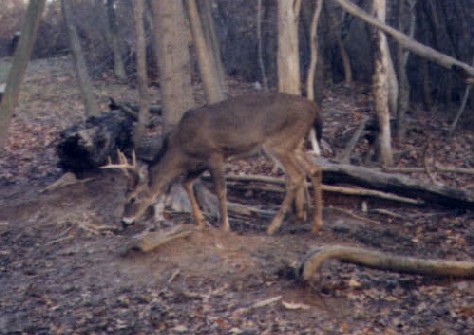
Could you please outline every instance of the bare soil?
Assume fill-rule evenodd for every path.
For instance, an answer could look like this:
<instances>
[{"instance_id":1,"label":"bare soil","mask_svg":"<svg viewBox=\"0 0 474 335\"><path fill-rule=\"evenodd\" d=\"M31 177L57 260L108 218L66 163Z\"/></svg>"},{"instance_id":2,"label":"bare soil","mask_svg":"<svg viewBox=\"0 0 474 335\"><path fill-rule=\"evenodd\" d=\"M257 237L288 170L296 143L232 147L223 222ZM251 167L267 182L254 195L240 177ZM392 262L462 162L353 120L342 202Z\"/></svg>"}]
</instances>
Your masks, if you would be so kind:
<instances>
[{"instance_id":1,"label":"bare soil","mask_svg":"<svg viewBox=\"0 0 474 335\"><path fill-rule=\"evenodd\" d=\"M253 218L231 218L233 233L224 233L216 227L193 233L190 237L176 240L149 253L130 252L128 247L136 234L147 228L147 223L125 228L118 223L123 203L125 181L117 173L100 173L88 180L49 191L44 189L60 176L54 152L56 137L59 130L83 118L81 103L75 88L72 66L66 58L33 61L24 85L20 106L11 128L10 141L0 157L0 334L388 334L471 334L474 329L474 282L406 275L367 269L353 265L329 262L310 283L296 281L293 269L310 249L332 243L365 247L408 256L460 260L474 260L474 212L426 206L420 207L325 194L325 227L319 235L309 234L309 223L294 224L289 220L276 236L268 237L264 232L268 222ZM454 138L448 139L444 131L450 118L444 113L418 111L410 115L410 131L405 142L397 147L399 166L423 166L423 158L443 166L474 167L474 132L468 129L461 129ZM369 112L371 103L364 88L355 86L350 88L338 87L325 91L325 156L335 156L343 147L344 139L356 128L361 114ZM126 100L136 100L136 91L105 77L95 82L98 97L104 109L109 95ZM231 190L230 198L234 202L259 204L264 208L273 208L282 200L280 194L249 190L245 192ZM248 162L236 162L229 167L230 173L269 173L272 165L261 158ZM474 176L434 173L438 183L473 189ZM169 215L171 224L192 224L188 214ZM236 94L251 88L232 80L231 93ZM361 212L362 201L371 209L384 209L394 214ZM355 154L355 160L367 150L367 143L360 143ZM358 219L330 208L345 209L366 219ZM412 177L429 181L424 173ZM424 156L427 141L431 146Z\"/></svg>"}]
</instances>

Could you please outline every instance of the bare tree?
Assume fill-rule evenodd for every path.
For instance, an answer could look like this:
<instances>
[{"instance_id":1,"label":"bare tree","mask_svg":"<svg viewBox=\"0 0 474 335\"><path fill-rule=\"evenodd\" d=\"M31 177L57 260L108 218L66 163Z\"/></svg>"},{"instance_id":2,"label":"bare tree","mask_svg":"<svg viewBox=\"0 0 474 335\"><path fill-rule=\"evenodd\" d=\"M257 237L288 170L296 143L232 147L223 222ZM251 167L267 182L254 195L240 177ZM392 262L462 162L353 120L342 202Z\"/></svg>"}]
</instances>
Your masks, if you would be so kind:
<instances>
[{"instance_id":1,"label":"bare tree","mask_svg":"<svg viewBox=\"0 0 474 335\"><path fill-rule=\"evenodd\" d=\"M154 32L154 37L158 52L157 56L158 60L159 77L161 87L163 112L165 123L165 129L168 130L180 120L183 113L194 106L194 101L191 83L191 74L190 59L183 5L181 1L157 0L152 1Z\"/></svg>"},{"instance_id":2,"label":"bare tree","mask_svg":"<svg viewBox=\"0 0 474 335\"><path fill-rule=\"evenodd\" d=\"M214 21L212 14L212 0L197 0L197 7L201 18L201 22L205 39L210 50L213 55L216 68L220 84L221 84L221 89L226 97L228 92L228 88L226 80L226 74L224 65L222 61L220 46L220 43L216 31Z\"/></svg>"},{"instance_id":3,"label":"bare tree","mask_svg":"<svg viewBox=\"0 0 474 335\"><path fill-rule=\"evenodd\" d=\"M349 0L333 0L347 12L352 15L379 29L389 35L399 43L403 45L403 47L417 55L435 63L445 68L455 71L457 75L469 85L474 85L474 67L455 58L439 52L428 46L420 43L397 30L385 24L379 20L367 14L359 7Z\"/></svg>"},{"instance_id":4,"label":"bare tree","mask_svg":"<svg viewBox=\"0 0 474 335\"><path fill-rule=\"evenodd\" d=\"M316 69L318 58L318 31L317 29L320 16L322 11L323 5L323 0L318 0L314 11L311 25L310 42L310 53L311 51L310 63L307 75L306 88L307 96L309 100L314 100L314 84Z\"/></svg>"},{"instance_id":5,"label":"bare tree","mask_svg":"<svg viewBox=\"0 0 474 335\"><path fill-rule=\"evenodd\" d=\"M139 108L138 123L134 130L133 141L136 148L139 144L144 135L145 127L149 119L149 114L148 79L147 70L146 49L146 45L144 25L144 14L145 0L134 0L133 5L134 31L135 35L136 61L139 99Z\"/></svg>"},{"instance_id":6,"label":"bare tree","mask_svg":"<svg viewBox=\"0 0 474 335\"><path fill-rule=\"evenodd\" d=\"M398 138L401 143L404 138L406 130L405 121L405 114L409 107L410 89L410 83L409 83L406 69L410 51L406 49L399 43L398 50L398 62L399 84L398 120ZM398 2L399 22L398 27L401 32L407 33L410 38L414 37L416 25L416 14L415 7L417 0L402 0Z\"/></svg>"},{"instance_id":7,"label":"bare tree","mask_svg":"<svg viewBox=\"0 0 474 335\"><path fill-rule=\"evenodd\" d=\"M266 72L265 64L263 54L263 50L262 27L262 19L263 11L262 0L258 0L257 7L257 29L258 51L258 61L261 74L263 87L265 91L268 91L268 78Z\"/></svg>"},{"instance_id":8,"label":"bare tree","mask_svg":"<svg viewBox=\"0 0 474 335\"><path fill-rule=\"evenodd\" d=\"M340 54L344 71L345 83L348 84L352 83L353 78L352 73L352 68L350 59L343 41L341 25L342 18L338 18L337 15L336 8L330 3L326 3L325 9L329 23L330 27L330 33L333 37L337 44Z\"/></svg>"},{"instance_id":9,"label":"bare tree","mask_svg":"<svg viewBox=\"0 0 474 335\"><path fill-rule=\"evenodd\" d=\"M380 130L378 137L378 154L381 165L388 166L393 165L393 156L391 144L390 118L389 107L389 88L388 84L389 68L389 52L385 34L378 30L374 32L373 37L375 44L375 49L374 66L375 72L373 78L373 86L374 106L378 119ZM373 0L373 10L374 16L382 22L385 22L386 7L385 0Z\"/></svg>"},{"instance_id":10,"label":"bare tree","mask_svg":"<svg viewBox=\"0 0 474 335\"><path fill-rule=\"evenodd\" d=\"M127 79L126 75L118 36L118 32L116 16L115 11L115 0L107 0L107 14L108 30L110 33L110 41L113 54L114 62L114 74L118 79L123 80Z\"/></svg>"},{"instance_id":11,"label":"bare tree","mask_svg":"<svg viewBox=\"0 0 474 335\"><path fill-rule=\"evenodd\" d=\"M277 56L278 76L278 91L283 92L301 95L301 86L300 67L299 54L298 31L298 24L301 5L301 0L278 0L278 52Z\"/></svg>"},{"instance_id":12,"label":"bare tree","mask_svg":"<svg viewBox=\"0 0 474 335\"><path fill-rule=\"evenodd\" d=\"M71 2L67 0L61 0L61 7L72 51L78 83L85 109L86 116L97 115L99 111L93 94L92 82L89 75L85 59L73 17L71 6Z\"/></svg>"},{"instance_id":13,"label":"bare tree","mask_svg":"<svg viewBox=\"0 0 474 335\"><path fill-rule=\"evenodd\" d=\"M201 79L204 85L204 89L206 93L208 103L215 103L224 99L225 95L223 90L224 84L220 82L215 56L204 36L202 25L195 0L186 0L187 6L193 40L197 56Z\"/></svg>"},{"instance_id":14,"label":"bare tree","mask_svg":"<svg viewBox=\"0 0 474 335\"><path fill-rule=\"evenodd\" d=\"M8 129L15 109L18 103L21 82L26 70L32 51L41 16L45 6L46 0L39 0L29 2L21 33L20 39L14 55L12 67L9 73L5 90L1 100L0 111L0 148L4 147L7 141Z\"/></svg>"}]
</instances>

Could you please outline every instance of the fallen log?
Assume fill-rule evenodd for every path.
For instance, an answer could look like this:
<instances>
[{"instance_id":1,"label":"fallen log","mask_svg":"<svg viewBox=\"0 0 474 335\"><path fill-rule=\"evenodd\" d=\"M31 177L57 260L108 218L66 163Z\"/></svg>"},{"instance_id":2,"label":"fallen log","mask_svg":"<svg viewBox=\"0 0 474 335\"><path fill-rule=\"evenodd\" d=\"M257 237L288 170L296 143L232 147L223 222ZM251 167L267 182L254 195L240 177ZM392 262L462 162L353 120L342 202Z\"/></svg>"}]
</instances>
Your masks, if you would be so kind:
<instances>
[{"instance_id":1,"label":"fallen log","mask_svg":"<svg viewBox=\"0 0 474 335\"><path fill-rule=\"evenodd\" d=\"M337 245L331 245L319 248L306 255L301 263L297 276L306 281L310 280L321 267L324 262L330 259L335 259L344 262L365 266L371 268L396 272L442 277L463 278L474 279L474 262L464 261L429 260L395 255L391 255L376 251L359 248Z\"/></svg>"},{"instance_id":2,"label":"fallen log","mask_svg":"<svg viewBox=\"0 0 474 335\"><path fill-rule=\"evenodd\" d=\"M323 169L323 182L327 184L348 184L393 193L402 196L425 201L427 203L453 208L474 209L474 192L426 183L412 179L406 176L384 173L368 168L349 165L335 164L325 162L321 164Z\"/></svg>"},{"instance_id":3,"label":"fallen log","mask_svg":"<svg viewBox=\"0 0 474 335\"><path fill-rule=\"evenodd\" d=\"M234 183L248 183L252 182L251 186L245 184L245 188L251 188L264 191L279 192L284 193L285 180L281 178L257 175L231 175L226 177L228 183L228 187L234 187L238 189L239 185ZM323 185L322 190L326 192L331 192L346 195L351 195L365 197L370 197L413 205L421 205L425 203L421 200L398 196L391 193L378 191L369 189L358 188L339 186L340 187L335 186ZM271 184L277 186L262 186L255 184L259 182L266 184ZM204 176L203 178L210 181L210 176Z\"/></svg>"}]
</instances>

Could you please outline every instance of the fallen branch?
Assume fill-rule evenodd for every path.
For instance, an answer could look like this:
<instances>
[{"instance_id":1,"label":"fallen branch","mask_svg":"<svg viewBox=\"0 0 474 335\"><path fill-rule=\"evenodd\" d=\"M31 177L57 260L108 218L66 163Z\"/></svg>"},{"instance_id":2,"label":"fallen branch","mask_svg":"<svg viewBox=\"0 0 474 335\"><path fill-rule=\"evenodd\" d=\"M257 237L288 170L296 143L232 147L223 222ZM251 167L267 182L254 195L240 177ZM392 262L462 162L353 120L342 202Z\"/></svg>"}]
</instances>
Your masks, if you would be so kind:
<instances>
[{"instance_id":1,"label":"fallen branch","mask_svg":"<svg viewBox=\"0 0 474 335\"><path fill-rule=\"evenodd\" d=\"M255 303L250 306L238 309L233 312L233 315L238 316L245 314L255 309L265 307L281 300L283 296L276 296L278 297L274 297L262 300Z\"/></svg>"},{"instance_id":2,"label":"fallen branch","mask_svg":"<svg viewBox=\"0 0 474 335\"><path fill-rule=\"evenodd\" d=\"M372 197L414 205L420 205L425 203L423 201L405 197L403 197L388 193L375 190L338 186L323 185L322 187L323 191L338 193L346 195L365 196ZM285 181L280 178L256 175L247 175L245 176L227 176L228 186L232 187L232 182L252 182L252 188L267 191L280 192L284 192L283 187L285 185ZM277 187L266 186L262 187L255 185L255 182L260 182L279 186Z\"/></svg>"},{"instance_id":3,"label":"fallen branch","mask_svg":"<svg viewBox=\"0 0 474 335\"><path fill-rule=\"evenodd\" d=\"M466 168L444 167L439 167L437 166L432 169L435 172L450 173L454 173L465 174L474 175L474 168ZM402 168L386 167L388 168L383 168L381 171L389 173L421 173L425 172L425 168L414 167L408 168Z\"/></svg>"},{"instance_id":4,"label":"fallen branch","mask_svg":"<svg viewBox=\"0 0 474 335\"><path fill-rule=\"evenodd\" d=\"M140 251L145 253L153 250L160 246L177 239L184 238L190 236L196 229L192 226L177 225L172 228L168 230L162 230L154 232L147 232L137 237L127 249L125 254L131 251Z\"/></svg>"},{"instance_id":5,"label":"fallen branch","mask_svg":"<svg viewBox=\"0 0 474 335\"><path fill-rule=\"evenodd\" d=\"M446 277L474 279L474 262L466 261L429 260L385 254L377 251L345 246L336 245L334 246L325 246L309 253L303 260L298 272L304 281L310 280L326 260L332 259L364 266L375 269L414 274Z\"/></svg>"}]
</instances>

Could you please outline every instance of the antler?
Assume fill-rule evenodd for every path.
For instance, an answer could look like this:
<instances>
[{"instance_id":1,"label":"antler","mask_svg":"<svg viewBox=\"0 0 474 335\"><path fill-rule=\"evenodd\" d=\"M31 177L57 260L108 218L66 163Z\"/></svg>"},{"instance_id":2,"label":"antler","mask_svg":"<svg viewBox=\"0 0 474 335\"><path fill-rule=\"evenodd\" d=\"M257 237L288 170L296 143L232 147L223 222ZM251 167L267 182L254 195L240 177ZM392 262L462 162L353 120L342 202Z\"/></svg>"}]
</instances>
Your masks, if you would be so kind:
<instances>
[{"instance_id":1,"label":"antler","mask_svg":"<svg viewBox=\"0 0 474 335\"><path fill-rule=\"evenodd\" d=\"M114 164L110 156L107 159L107 165L103 166L101 166L101 168L106 169L118 169L122 170L125 174L127 176L129 175L128 170L131 170L136 171L137 169L136 158L135 151L132 151L132 164L129 163L127 158L123 152L118 149L117 150L117 154L118 164Z\"/></svg>"}]
</instances>

